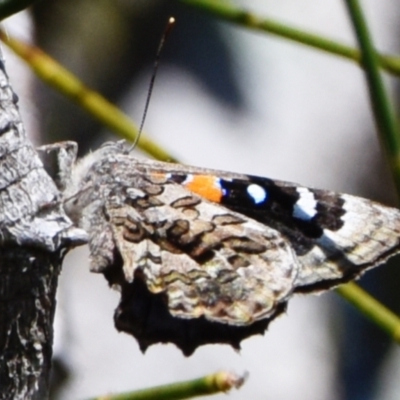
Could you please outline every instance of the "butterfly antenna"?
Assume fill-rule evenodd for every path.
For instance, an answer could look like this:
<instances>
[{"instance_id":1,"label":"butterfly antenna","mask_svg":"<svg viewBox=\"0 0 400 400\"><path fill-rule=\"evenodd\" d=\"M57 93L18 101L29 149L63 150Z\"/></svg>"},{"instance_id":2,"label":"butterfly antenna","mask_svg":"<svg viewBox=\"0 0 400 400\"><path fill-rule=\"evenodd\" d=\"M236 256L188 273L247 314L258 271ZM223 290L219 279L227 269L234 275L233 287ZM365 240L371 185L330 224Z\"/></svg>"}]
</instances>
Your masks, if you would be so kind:
<instances>
[{"instance_id":1,"label":"butterfly antenna","mask_svg":"<svg viewBox=\"0 0 400 400\"><path fill-rule=\"evenodd\" d=\"M130 152L136 147L141 135L146 118L153 89L156 76L161 56L162 50L167 39L175 24L175 17L170 17L167 24L160 41L157 51L152 73L149 87L145 104L144 110L139 129L138 133L129 151Z\"/></svg>"}]
</instances>

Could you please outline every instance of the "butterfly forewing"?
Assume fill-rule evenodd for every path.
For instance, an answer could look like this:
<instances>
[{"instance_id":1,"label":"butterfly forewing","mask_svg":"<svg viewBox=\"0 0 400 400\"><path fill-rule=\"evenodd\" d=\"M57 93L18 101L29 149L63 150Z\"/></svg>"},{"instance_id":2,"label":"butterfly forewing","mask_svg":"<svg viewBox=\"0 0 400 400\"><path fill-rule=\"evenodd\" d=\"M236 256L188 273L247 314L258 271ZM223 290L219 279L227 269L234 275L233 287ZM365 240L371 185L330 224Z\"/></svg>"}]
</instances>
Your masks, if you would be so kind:
<instances>
[{"instance_id":1,"label":"butterfly forewing","mask_svg":"<svg viewBox=\"0 0 400 400\"><path fill-rule=\"evenodd\" d=\"M290 244L300 265L300 269L292 291L310 292L315 290L328 289L355 278L367 269L383 263L386 259L399 251L400 227L400 210L383 206L375 202L354 196L327 191L308 188L290 183L252 176L233 177L221 171L214 171L214 184L221 188L222 194L218 204L260 223L279 232ZM203 174L203 170L197 171L193 168L190 175Z\"/></svg>"}]
</instances>

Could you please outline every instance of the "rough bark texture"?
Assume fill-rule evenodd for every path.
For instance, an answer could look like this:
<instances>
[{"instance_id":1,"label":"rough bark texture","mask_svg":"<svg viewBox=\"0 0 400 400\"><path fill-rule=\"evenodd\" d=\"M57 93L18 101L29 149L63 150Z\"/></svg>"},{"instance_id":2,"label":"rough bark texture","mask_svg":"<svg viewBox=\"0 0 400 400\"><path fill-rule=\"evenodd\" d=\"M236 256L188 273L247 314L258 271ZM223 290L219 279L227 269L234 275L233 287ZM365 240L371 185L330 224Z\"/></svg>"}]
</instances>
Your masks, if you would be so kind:
<instances>
[{"instance_id":1,"label":"rough bark texture","mask_svg":"<svg viewBox=\"0 0 400 400\"><path fill-rule=\"evenodd\" d=\"M0 54L0 399L45 399L47 395L52 353L53 323L57 282L63 256L70 247L84 243L86 239L85 233L73 227L71 222L64 213L57 188L45 171L34 149L27 140L17 107L17 97L12 91L5 71L3 58Z\"/></svg>"}]
</instances>

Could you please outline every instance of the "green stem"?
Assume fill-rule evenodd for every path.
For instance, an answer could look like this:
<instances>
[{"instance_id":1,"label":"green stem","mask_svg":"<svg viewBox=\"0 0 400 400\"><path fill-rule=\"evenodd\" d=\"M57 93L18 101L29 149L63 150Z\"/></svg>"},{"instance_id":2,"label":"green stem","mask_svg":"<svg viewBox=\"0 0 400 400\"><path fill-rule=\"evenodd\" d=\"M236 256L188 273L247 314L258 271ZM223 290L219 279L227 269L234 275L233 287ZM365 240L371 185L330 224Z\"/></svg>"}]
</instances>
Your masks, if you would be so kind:
<instances>
[{"instance_id":1,"label":"green stem","mask_svg":"<svg viewBox=\"0 0 400 400\"><path fill-rule=\"evenodd\" d=\"M112 400L175 400L186 399L194 397L203 396L222 392L226 392L233 388L239 388L244 383L245 377L238 376L232 373L222 371L217 373L193 380L155 387L123 394L113 395L109 395L105 397L99 397L92 400L99 400L103 399Z\"/></svg>"},{"instance_id":2,"label":"green stem","mask_svg":"<svg viewBox=\"0 0 400 400\"><path fill-rule=\"evenodd\" d=\"M69 98L75 103L111 130L115 132L125 139L130 141L134 141L138 133L138 129L132 120L106 99L98 93L85 86L78 78L38 48L25 43L10 36L0 29L0 39L28 64L39 77L48 84ZM177 161L174 157L149 138L146 134L142 133L138 143L138 147L151 156L162 161Z\"/></svg>"},{"instance_id":3,"label":"green stem","mask_svg":"<svg viewBox=\"0 0 400 400\"><path fill-rule=\"evenodd\" d=\"M360 53L357 49L351 47L330 39L298 29L291 27L283 23L278 22L272 19L262 18L253 13L247 11L236 7L231 4L213 0L180 0L182 3L199 9L225 21L228 21L253 30L265 32L309 46L359 63L361 58ZM400 76L400 58L388 55L378 54L379 61L382 67L389 73Z\"/></svg>"},{"instance_id":4,"label":"green stem","mask_svg":"<svg viewBox=\"0 0 400 400\"><path fill-rule=\"evenodd\" d=\"M385 89L379 69L379 61L368 29L367 24L358 0L345 0L353 25L361 51L362 56L361 63L364 69L367 82L370 100L379 136L384 150L390 163L391 169L397 189L398 194L400 195L400 132L399 125L388 95ZM400 343L400 320L396 315L379 303L372 297L354 283L350 283L337 289L339 293L355 306L365 315L373 321L384 330L396 341Z\"/></svg>"},{"instance_id":5,"label":"green stem","mask_svg":"<svg viewBox=\"0 0 400 400\"><path fill-rule=\"evenodd\" d=\"M398 343L400 343L400 318L380 303L360 287L353 282L343 285L336 289L337 292L349 302L355 306L358 310L371 320L375 322L380 328L387 332L392 339Z\"/></svg>"},{"instance_id":6,"label":"green stem","mask_svg":"<svg viewBox=\"0 0 400 400\"><path fill-rule=\"evenodd\" d=\"M400 128L388 94L385 88L379 69L379 65L377 57L364 15L360 6L358 0L345 0L353 25L361 51L362 57L361 61L364 69L368 85L369 95L379 136L381 140L382 146L389 162L398 194L400 195Z\"/></svg>"}]
</instances>

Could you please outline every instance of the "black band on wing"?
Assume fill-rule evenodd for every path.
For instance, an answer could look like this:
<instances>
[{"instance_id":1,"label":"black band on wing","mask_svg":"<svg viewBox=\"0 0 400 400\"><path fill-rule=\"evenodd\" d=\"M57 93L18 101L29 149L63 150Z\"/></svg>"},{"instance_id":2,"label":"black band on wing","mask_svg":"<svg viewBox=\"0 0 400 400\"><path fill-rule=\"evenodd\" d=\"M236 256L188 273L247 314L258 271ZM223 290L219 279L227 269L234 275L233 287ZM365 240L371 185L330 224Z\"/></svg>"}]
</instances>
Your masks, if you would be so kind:
<instances>
[{"instance_id":1,"label":"black band on wing","mask_svg":"<svg viewBox=\"0 0 400 400\"><path fill-rule=\"evenodd\" d=\"M314 240L319 238L323 234L323 229L338 230L344 225L341 217L345 212L343 205L344 201L340 196L333 193L320 190L306 189L314 198L316 206L314 215L307 219L296 217L295 209L300 203L302 194L296 186L279 186L271 179L250 176L248 180L235 179L231 180L220 179L220 184L224 194L221 201L224 206L234 211L242 214L259 222L272 227L283 233L291 242L297 254L306 254L314 245Z\"/></svg>"}]
</instances>

